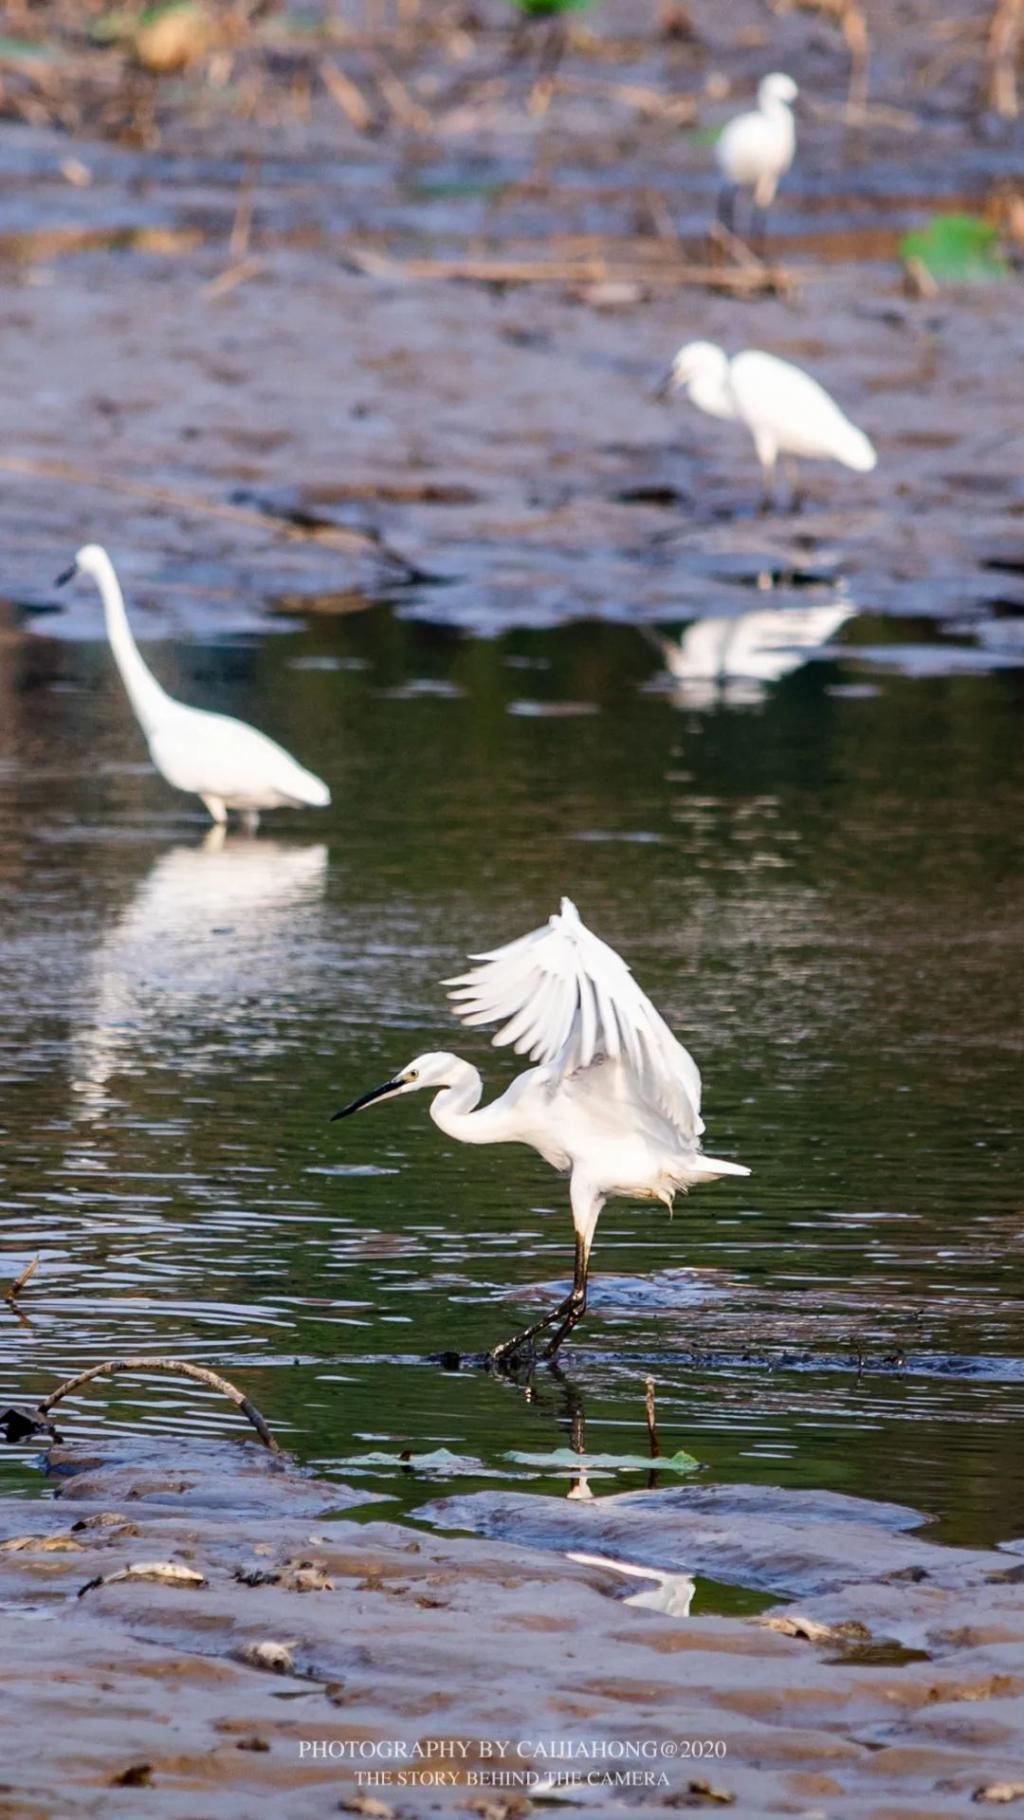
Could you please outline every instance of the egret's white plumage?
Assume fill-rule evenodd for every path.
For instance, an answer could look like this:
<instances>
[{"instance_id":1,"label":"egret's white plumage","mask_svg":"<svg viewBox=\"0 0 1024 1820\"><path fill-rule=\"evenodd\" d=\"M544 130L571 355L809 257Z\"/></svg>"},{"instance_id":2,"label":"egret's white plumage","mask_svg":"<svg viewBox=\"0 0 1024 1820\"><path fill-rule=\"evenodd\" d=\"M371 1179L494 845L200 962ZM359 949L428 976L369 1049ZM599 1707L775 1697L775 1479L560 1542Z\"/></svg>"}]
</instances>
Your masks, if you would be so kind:
<instances>
[{"instance_id":1,"label":"egret's white plumage","mask_svg":"<svg viewBox=\"0 0 1024 1820\"><path fill-rule=\"evenodd\" d=\"M758 89L757 107L729 120L716 142L716 159L725 185L721 207L723 215L731 226L732 201L738 189L751 191L754 209L761 218L774 199L781 179L794 161L796 138L792 106L798 95L797 84L787 74L773 73L763 77Z\"/></svg>"},{"instance_id":2,"label":"egret's white plumage","mask_svg":"<svg viewBox=\"0 0 1024 1820\"><path fill-rule=\"evenodd\" d=\"M730 705L748 704L764 699L765 686L788 676L831 640L835 633L857 610L848 600L840 598L825 603L757 609L735 616L711 615L691 623L678 641L664 637L658 641L681 705L703 707L722 701Z\"/></svg>"},{"instance_id":3,"label":"egret's white plumage","mask_svg":"<svg viewBox=\"0 0 1024 1820\"><path fill-rule=\"evenodd\" d=\"M690 400L700 411L719 419L741 422L751 434L762 469L766 498L773 492L776 467L780 455L836 461L855 471L866 472L876 467L877 453L865 433L852 423L821 385L798 366L760 350L744 350L731 358L716 344L701 341L685 344L675 356L666 385L669 391L685 389Z\"/></svg>"},{"instance_id":4,"label":"egret's white plumage","mask_svg":"<svg viewBox=\"0 0 1024 1820\"><path fill-rule=\"evenodd\" d=\"M148 669L134 641L117 575L105 549L90 544L80 549L65 580L76 574L89 576L99 586L109 643L137 719L146 738L154 766L173 787L201 797L215 823L225 823L229 809L239 812L253 828L261 811L278 807L325 806L331 801L328 785L303 767L278 744L244 722L224 715L190 707L171 698Z\"/></svg>"},{"instance_id":5,"label":"egret's white plumage","mask_svg":"<svg viewBox=\"0 0 1024 1820\"><path fill-rule=\"evenodd\" d=\"M567 1172L577 1244L574 1291L554 1313L491 1355L509 1358L545 1327L556 1329L545 1356L551 1355L585 1309L589 1254L600 1211L611 1196L658 1199L670 1207L676 1193L724 1175L748 1175L744 1166L703 1155L700 1073L692 1057L676 1039L618 954L586 928L571 900L563 899L560 911L541 928L492 952L472 957L479 964L449 982L456 1015L471 1026L500 1022L494 1045L510 1045L537 1064L518 1076L499 1099L481 1108L482 1080L477 1068L446 1051L419 1056L393 1079L342 1109L341 1118L377 1100L425 1088L438 1089L429 1112L444 1133L467 1143L519 1142L531 1146L555 1168Z\"/></svg>"}]
</instances>

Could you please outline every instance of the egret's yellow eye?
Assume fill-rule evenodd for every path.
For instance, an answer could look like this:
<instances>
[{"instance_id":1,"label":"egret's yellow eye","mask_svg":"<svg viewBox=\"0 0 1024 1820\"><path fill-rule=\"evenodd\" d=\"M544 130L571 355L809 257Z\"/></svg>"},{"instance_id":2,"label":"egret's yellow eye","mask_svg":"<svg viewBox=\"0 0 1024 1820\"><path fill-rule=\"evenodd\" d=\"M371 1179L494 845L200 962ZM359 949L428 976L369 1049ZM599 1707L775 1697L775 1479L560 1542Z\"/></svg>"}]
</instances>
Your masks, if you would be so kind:
<instances>
[{"instance_id":1,"label":"egret's yellow eye","mask_svg":"<svg viewBox=\"0 0 1024 1820\"><path fill-rule=\"evenodd\" d=\"M407 1071L405 1078L407 1082L415 1081L418 1077L419 1071L414 1068Z\"/></svg>"}]
</instances>

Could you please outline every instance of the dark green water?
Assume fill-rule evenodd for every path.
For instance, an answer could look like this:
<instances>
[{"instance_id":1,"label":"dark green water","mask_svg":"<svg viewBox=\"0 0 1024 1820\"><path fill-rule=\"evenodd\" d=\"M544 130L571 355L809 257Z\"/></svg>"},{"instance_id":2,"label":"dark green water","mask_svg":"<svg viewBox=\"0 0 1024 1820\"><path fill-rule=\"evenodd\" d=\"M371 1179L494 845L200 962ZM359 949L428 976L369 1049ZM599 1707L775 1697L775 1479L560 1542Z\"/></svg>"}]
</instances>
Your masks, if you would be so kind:
<instances>
[{"instance_id":1,"label":"dark green water","mask_svg":"<svg viewBox=\"0 0 1024 1820\"><path fill-rule=\"evenodd\" d=\"M259 840L204 850L202 817L152 775L104 645L26 637L0 648L0 1118L0 1278L41 1254L19 1318L0 1304L0 1402L30 1403L72 1369L125 1350L186 1355L235 1376L299 1456L344 1479L351 1454L447 1448L467 1462L462 1488L524 1473L506 1454L563 1447L576 1409L592 1451L644 1451L643 1377L655 1376L665 1450L690 1449L713 1475L898 1498L937 1514L950 1541L986 1541L1024 1532L1021 1146L1023 681L1019 671L910 678L857 665L855 649L881 636L847 627L845 661L807 665L749 708L681 708L651 687L658 658L634 630L586 626L493 641L464 639L376 612L258 640L150 648L158 673L191 700L242 714L277 735L334 786L329 813L276 817ZM473 1369L443 1373L431 1355L486 1349L566 1283L572 1250L565 1185L527 1150L458 1149L413 1097L332 1127L329 1112L424 1049L453 1046L479 1063L496 1091L512 1077L509 1056L450 1022L439 981L473 951L539 923L567 890L599 933L618 945L703 1068L708 1149L751 1165L751 1179L704 1189L676 1211L614 1202L599 1226L592 1310L557 1375L541 1370L530 1393ZM196 1387L123 1379L68 1407L66 1432L76 1438L127 1426L223 1432L232 1414ZM383 1467L365 1480L411 1509L438 1491L431 1475ZM29 1451L0 1453L0 1493L40 1487Z\"/></svg>"}]
</instances>

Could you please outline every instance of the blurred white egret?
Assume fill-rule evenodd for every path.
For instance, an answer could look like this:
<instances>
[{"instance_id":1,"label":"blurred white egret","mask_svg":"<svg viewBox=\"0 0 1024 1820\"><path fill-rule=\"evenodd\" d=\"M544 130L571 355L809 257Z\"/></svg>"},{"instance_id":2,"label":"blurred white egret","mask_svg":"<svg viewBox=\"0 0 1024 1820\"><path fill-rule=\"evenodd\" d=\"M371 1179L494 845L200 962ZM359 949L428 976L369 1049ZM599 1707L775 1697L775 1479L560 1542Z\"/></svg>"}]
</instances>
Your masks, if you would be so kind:
<instances>
[{"instance_id":1,"label":"blurred white egret","mask_svg":"<svg viewBox=\"0 0 1024 1820\"><path fill-rule=\"evenodd\" d=\"M133 709L146 738L154 766L173 787L200 796L215 823L225 824L229 809L240 812L248 829L256 829L261 811L278 807L325 806L331 801L328 786L296 762L283 748L255 729L234 718L184 705L170 698L143 661L130 628L122 594L112 562L103 547L89 544L78 551L74 563L58 580L58 586L81 574L92 578L100 590L109 642Z\"/></svg>"},{"instance_id":2,"label":"blurred white egret","mask_svg":"<svg viewBox=\"0 0 1024 1820\"><path fill-rule=\"evenodd\" d=\"M765 686L791 674L827 643L856 610L849 601L839 598L826 603L757 609L736 616L712 615L693 622L678 641L660 636L657 642L677 689L673 692L680 705L703 707L723 702L729 705L747 705L764 699Z\"/></svg>"},{"instance_id":3,"label":"blurred white egret","mask_svg":"<svg viewBox=\"0 0 1024 1820\"><path fill-rule=\"evenodd\" d=\"M763 236L766 212L774 199L781 179L794 161L796 138L792 107L798 96L797 83L786 74L774 73L765 76L758 87L757 108L729 120L716 142L716 159L724 182L718 205L721 218L731 232L734 226L736 193L742 188L751 191L754 233Z\"/></svg>"},{"instance_id":4,"label":"blurred white egret","mask_svg":"<svg viewBox=\"0 0 1024 1820\"><path fill-rule=\"evenodd\" d=\"M422 1054L388 1082L361 1096L333 1116L343 1118L378 1100L428 1088L437 1089L429 1114L444 1133L466 1143L520 1142L534 1148L553 1168L569 1173L571 1207L576 1239L574 1283L569 1296L550 1314L492 1351L496 1364L533 1351L535 1336L554 1328L542 1356L550 1359L585 1311L589 1257L598 1219L605 1202L613 1196L660 1200L671 1210L674 1194L721 1176L750 1174L742 1165L705 1156L700 1147L701 1074L687 1050L677 1041L616 952L587 929L570 899L563 898L560 911L543 927L497 950L471 957L482 964L449 981L457 1015L471 1027L502 1020L493 1044L512 1045L539 1065L519 1075L499 1099L481 1108L482 1080L476 1067L448 1052Z\"/></svg>"},{"instance_id":5,"label":"blurred white egret","mask_svg":"<svg viewBox=\"0 0 1024 1820\"><path fill-rule=\"evenodd\" d=\"M835 460L856 471L867 472L876 467L877 455L868 437L847 418L826 391L800 367L759 350L745 350L730 359L720 345L701 341L685 344L677 354L661 389L663 395L685 387L689 400L707 415L744 424L753 438L762 471L765 507L773 502L778 456Z\"/></svg>"}]
</instances>

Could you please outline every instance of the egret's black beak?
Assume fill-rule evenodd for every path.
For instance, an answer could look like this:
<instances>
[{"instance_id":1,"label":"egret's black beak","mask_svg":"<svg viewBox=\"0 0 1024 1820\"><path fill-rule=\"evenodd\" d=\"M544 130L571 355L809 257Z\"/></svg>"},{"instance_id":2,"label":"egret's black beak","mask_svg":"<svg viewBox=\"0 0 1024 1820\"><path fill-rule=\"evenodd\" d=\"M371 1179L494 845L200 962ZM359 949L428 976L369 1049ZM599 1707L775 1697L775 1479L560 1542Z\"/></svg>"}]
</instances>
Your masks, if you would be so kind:
<instances>
[{"instance_id":1,"label":"egret's black beak","mask_svg":"<svg viewBox=\"0 0 1024 1820\"><path fill-rule=\"evenodd\" d=\"M401 1080L392 1080L367 1092L349 1104L340 1109L333 1114L330 1123L346 1117L377 1101L399 1092L404 1084Z\"/></svg>"},{"instance_id":2,"label":"egret's black beak","mask_svg":"<svg viewBox=\"0 0 1024 1820\"><path fill-rule=\"evenodd\" d=\"M60 574L53 585L57 587L63 586L70 582L75 576L77 571L77 564L73 564Z\"/></svg>"},{"instance_id":3,"label":"egret's black beak","mask_svg":"<svg viewBox=\"0 0 1024 1820\"><path fill-rule=\"evenodd\" d=\"M669 398L675 390L674 379L674 368L669 368L651 393L652 401L663 402Z\"/></svg>"}]
</instances>

